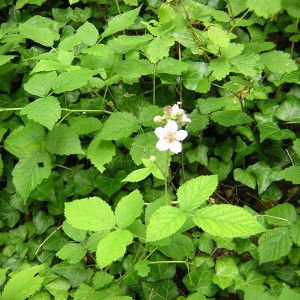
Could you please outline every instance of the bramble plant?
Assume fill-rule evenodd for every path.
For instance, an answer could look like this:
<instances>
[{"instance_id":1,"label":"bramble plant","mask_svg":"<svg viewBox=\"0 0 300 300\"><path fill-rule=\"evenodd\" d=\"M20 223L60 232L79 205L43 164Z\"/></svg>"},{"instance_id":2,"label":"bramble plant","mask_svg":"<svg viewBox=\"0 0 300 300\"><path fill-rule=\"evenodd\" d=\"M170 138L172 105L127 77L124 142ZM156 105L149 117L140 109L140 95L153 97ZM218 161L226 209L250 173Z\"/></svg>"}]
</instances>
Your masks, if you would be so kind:
<instances>
[{"instance_id":1,"label":"bramble plant","mask_svg":"<svg viewBox=\"0 0 300 300\"><path fill-rule=\"evenodd\" d=\"M132 0L116 1L78 0L60 1L32 0L0 1L1 20L0 37L0 136L1 143L0 168L1 183L0 200L0 298L4 300L75 299L143 299L147 300L260 299L276 300L300 298L300 227L299 210L300 134L299 5L298 0L204 0L144 1Z\"/></svg>"}]
</instances>

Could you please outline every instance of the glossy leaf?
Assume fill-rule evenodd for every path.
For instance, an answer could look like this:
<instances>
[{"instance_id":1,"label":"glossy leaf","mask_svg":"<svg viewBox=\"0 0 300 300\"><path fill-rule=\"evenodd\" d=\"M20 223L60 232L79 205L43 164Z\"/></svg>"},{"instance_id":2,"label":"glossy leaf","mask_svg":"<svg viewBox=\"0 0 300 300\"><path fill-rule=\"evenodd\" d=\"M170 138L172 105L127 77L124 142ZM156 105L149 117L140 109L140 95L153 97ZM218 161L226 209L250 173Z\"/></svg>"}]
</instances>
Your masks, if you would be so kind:
<instances>
[{"instance_id":1,"label":"glossy leaf","mask_svg":"<svg viewBox=\"0 0 300 300\"><path fill-rule=\"evenodd\" d=\"M113 228L115 224L115 217L110 207L106 202L101 199L97 197L92 197L65 203L65 215L67 222L75 228L86 230L100 231L105 230L109 230Z\"/></svg>"},{"instance_id":2,"label":"glossy leaf","mask_svg":"<svg viewBox=\"0 0 300 300\"><path fill-rule=\"evenodd\" d=\"M199 210L195 215L193 219L196 225L202 228L206 232L212 235L228 238L239 237L244 237L252 235L265 231L265 230L255 218L250 214L240 207L234 206L227 204L220 204L206 207Z\"/></svg>"},{"instance_id":3,"label":"glossy leaf","mask_svg":"<svg viewBox=\"0 0 300 300\"><path fill-rule=\"evenodd\" d=\"M283 170L279 173L280 176L287 181L291 181L294 184L300 184L300 180L299 176L300 172L300 166L291 166Z\"/></svg>"},{"instance_id":4,"label":"glossy leaf","mask_svg":"<svg viewBox=\"0 0 300 300\"><path fill-rule=\"evenodd\" d=\"M233 111L227 110L225 111L221 111L213 112L211 115L211 119L219 124L223 126L229 127L230 126L245 124L250 123L252 122L252 118L247 115L246 113L239 111Z\"/></svg>"}]
</instances>

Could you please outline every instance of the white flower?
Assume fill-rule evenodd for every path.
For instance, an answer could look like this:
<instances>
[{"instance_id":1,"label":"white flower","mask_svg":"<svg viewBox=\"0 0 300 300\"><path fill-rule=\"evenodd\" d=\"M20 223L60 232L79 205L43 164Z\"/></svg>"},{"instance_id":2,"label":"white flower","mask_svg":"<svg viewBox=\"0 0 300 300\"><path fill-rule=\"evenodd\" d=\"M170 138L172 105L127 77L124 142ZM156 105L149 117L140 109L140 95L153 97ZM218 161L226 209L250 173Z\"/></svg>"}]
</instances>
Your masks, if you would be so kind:
<instances>
[{"instance_id":1,"label":"white flower","mask_svg":"<svg viewBox=\"0 0 300 300\"><path fill-rule=\"evenodd\" d=\"M186 123L191 123L191 119L189 118L187 118L186 114L184 114L180 116L179 115L178 120L183 127Z\"/></svg>"},{"instance_id":2,"label":"white flower","mask_svg":"<svg viewBox=\"0 0 300 300\"><path fill-rule=\"evenodd\" d=\"M154 122L157 123L159 123L163 121L165 119L163 117L159 116L155 116L154 118Z\"/></svg>"},{"instance_id":3,"label":"white flower","mask_svg":"<svg viewBox=\"0 0 300 300\"><path fill-rule=\"evenodd\" d=\"M164 151L169 150L174 153L176 154L182 151L182 146L180 142L184 140L187 136L188 135L187 131L183 130L178 130L178 126L176 122L172 120L169 120L165 126L166 127L160 127L156 128L155 133L159 140L156 145L157 149L161 151Z\"/></svg>"},{"instance_id":4,"label":"white flower","mask_svg":"<svg viewBox=\"0 0 300 300\"><path fill-rule=\"evenodd\" d=\"M174 104L172 107L172 111L171 113L172 117L176 118L177 117L182 116L184 114L184 110L179 108L179 105L178 104Z\"/></svg>"}]
</instances>

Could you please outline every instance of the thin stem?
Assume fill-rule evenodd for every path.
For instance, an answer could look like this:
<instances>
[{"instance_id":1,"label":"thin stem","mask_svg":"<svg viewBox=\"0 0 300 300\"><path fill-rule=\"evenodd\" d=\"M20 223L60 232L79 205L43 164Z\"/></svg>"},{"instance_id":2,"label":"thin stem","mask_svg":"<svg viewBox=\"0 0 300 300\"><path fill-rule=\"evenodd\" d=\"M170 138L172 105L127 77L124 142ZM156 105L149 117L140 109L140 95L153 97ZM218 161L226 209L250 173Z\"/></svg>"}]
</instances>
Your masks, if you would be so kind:
<instances>
[{"instance_id":1,"label":"thin stem","mask_svg":"<svg viewBox=\"0 0 300 300\"><path fill-rule=\"evenodd\" d=\"M234 25L234 29L239 43L241 44L242 42L239 35L238 30L236 26L236 24L233 14L232 8L230 2L230 0L227 0L227 2L229 9L230 16L232 20Z\"/></svg>"},{"instance_id":2,"label":"thin stem","mask_svg":"<svg viewBox=\"0 0 300 300\"><path fill-rule=\"evenodd\" d=\"M164 173L165 181L165 193L166 205L170 204L170 201L168 193L168 169L170 154L169 150L167 153L166 166L165 175Z\"/></svg>"},{"instance_id":3,"label":"thin stem","mask_svg":"<svg viewBox=\"0 0 300 300\"><path fill-rule=\"evenodd\" d=\"M153 105L157 104L156 103L156 64L154 64L153 79Z\"/></svg>"},{"instance_id":4,"label":"thin stem","mask_svg":"<svg viewBox=\"0 0 300 300\"><path fill-rule=\"evenodd\" d=\"M291 48L290 57L293 58L293 54L295 42L293 41L291 45ZM299 17L298 19L297 17L295 25L296 29L298 28Z\"/></svg>"},{"instance_id":5,"label":"thin stem","mask_svg":"<svg viewBox=\"0 0 300 300\"><path fill-rule=\"evenodd\" d=\"M234 29L235 29L239 22L244 19L244 17L248 14L249 10L248 8L246 11L242 16L234 25L229 31L230 32Z\"/></svg>"}]
</instances>

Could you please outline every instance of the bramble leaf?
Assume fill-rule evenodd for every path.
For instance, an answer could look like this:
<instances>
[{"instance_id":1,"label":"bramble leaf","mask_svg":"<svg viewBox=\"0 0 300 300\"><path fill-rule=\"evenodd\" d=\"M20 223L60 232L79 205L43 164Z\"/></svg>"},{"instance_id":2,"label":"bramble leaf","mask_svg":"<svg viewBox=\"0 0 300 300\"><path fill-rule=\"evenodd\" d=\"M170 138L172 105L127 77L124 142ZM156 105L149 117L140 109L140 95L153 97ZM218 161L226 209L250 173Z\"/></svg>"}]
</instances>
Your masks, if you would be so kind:
<instances>
[{"instance_id":1,"label":"bramble leaf","mask_svg":"<svg viewBox=\"0 0 300 300\"><path fill-rule=\"evenodd\" d=\"M141 181L147 177L147 176L151 174L151 170L148 168L143 168L141 169L135 170L126 176L122 181L123 182L127 182L125 181L132 182L137 182Z\"/></svg>"},{"instance_id":2,"label":"bramble leaf","mask_svg":"<svg viewBox=\"0 0 300 300\"><path fill-rule=\"evenodd\" d=\"M91 23L87 21L85 23L78 28L76 33L75 35L76 37L80 42L89 46L91 46L95 45L98 39L99 35L98 31L95 26Z\"/></svg>"},{"instance_id":3,"label":"bramble leaf","mask_svg":"<svg viewBox=\"0 0 300 300\"><path fill-rule=\"evenodd\" d=\"M55 124L59 119L61 115L61 109L60 104L56 97L50 96L44 98L40 98L29 104L22 109L20 113L22 115L27 115L28 119L31 119L40 124L46 127L50 130L52 129Z\"/></svg>"},{"instance_id":4,"label":"bramble leaf","mask_svg":"<svg viewBox=\"0 0 300 300\"><path fill-rule=\"evenodd\" d=\"M56 254L56 256L63 260L66 260L71 263L76 263L80 261L86 254L87 251L83 244L71 243L69 243L61 248Z\"/></svg>"},{"instance_id":5,"label":"bramble leaf","mask_svg":"<svg viewBox=\"0 0 300 300\"><path fill-rule=\"evenodd\" d=\"M218 58L211 61L208 68L209 71L212 71L212 75L211 73L210 78L212 80L220 80L227 76L230 72L231 66L229 60L225 59L227 58L220 57L222 58Z\"/></svg>"},{"instance_id":6,"label":"bramble leaf","mask_svg":"<svg viewBox=\"0 0 300 300\"><path fill-rule=\"evenodd\" d=\"M123 229L127 228L129 225L133 223L135 219L141 215L144 204L142 194L137 190L135 190L128 195L124 197L119 201L115 211L116 221L118 226Z\"/></svg>"},{"instance_id":7,"label":"bramble leaf","mask_svg":"<svg viewBox=\"0 0 300 300\"><path fill-rule=\"evenodd\" d=\"M83 199L65 203L65 215L67 222L75 228L86 230L99 231L108 230L112 229L115 225L115 217L109 205L99 197L91 197Z\"/></svg>"},{"instance_id":8,"label":"bramble leaf","mask_svg":"<svg viewBox=\"0 0 300 300\"><path fill-rule=\"evenodd\" d=\"M196 178L190 180L180 186L177 192L178 201L181 209L186 212L192 211L197 208L203 203L208 200L209 196L211 196L216 189L218 184L218 178L215 174L210 176L200 176Z\"/></svg>"},{"instance_id":9,"label":"bramble leaf","mask_svg":"<svg viewBox=\"0 0 300 300\"><path fill-rule=\"evenodd\" d=\"M130 231L126 230L116 230L118 231L111 232L102 239L100 241L97 247L96 256L97 263L100 268L104 268L109 264L123 257L126 251L126 247L131 243L132 243L133 237Z\"/></svg>"},{"instance_id":10,"label":"bramble leaf","mask_svg":"<svg viewBox=\"0 0 300 300\"><path fill-rule=\"evenodd\" d=\"M220 204L206 207L201 209L197 212L193 218L196 225L200 227L206 232L212 235L228 238L240 237L244 237L249 236L265 231L265 229L257 222L253 216L242 208L236 206L225 204Z\"/></svg>"},{"instance_id":11,"label":"bramble leaf","mask_svg":"<svg viewBox=\"0 0 300 300\"><path fill-rule=\"evenodd\" d=\"M280 227L268 231L263 234L258 241L259 245L258 247L259 259L261 264L266 262L273 261L277 260L283 256L287 255L290 250L293 243L291 238L289 234L289 229L286 227Z\"/></svg>"},{"instance_id":12,"label":"bramble leaf","mask_svg":"<svg viewBox=\"0 0 300 300\"><path fill-rule=\"evenodd\" d=\"M163 206L158 209L151 215L146 234L147 238L147 242L151 242L159 240L169 236L173 234L178 230L179 230L184 223L187 217L185 213L181 210L175 207L167 206Z\"/></svg>"},{"instance_id":13,"label":"bramble leaf","mask_svg":"<svg viewBox=\"0 0 300 300\"><path fill-rule=\"evenodd\" d=\"M260 17L264 17L266 19L273 15L274 15L280 11L281 9L281 5L280 0L266 0L262 1L258 0L247 0L246 3L247 3L247 7L252 11L254 11L256 15Z\"/></svg>"}]
</instances>

